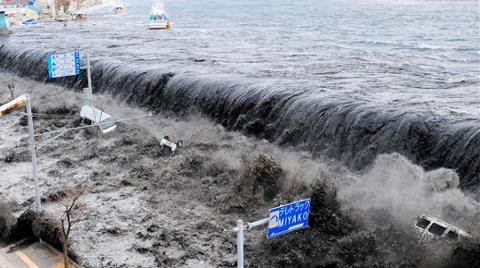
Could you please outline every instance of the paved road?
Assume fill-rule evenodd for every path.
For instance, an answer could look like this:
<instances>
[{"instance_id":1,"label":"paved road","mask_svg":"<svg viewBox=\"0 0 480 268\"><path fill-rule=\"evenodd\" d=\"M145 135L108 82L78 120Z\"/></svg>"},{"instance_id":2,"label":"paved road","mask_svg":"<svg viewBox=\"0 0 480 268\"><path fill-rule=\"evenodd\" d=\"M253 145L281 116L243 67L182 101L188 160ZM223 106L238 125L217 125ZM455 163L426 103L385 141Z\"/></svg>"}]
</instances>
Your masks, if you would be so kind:
<instances>
[{"instance_id":1,"label":"paved road","mask_svg":"<svg viewBox=\"0 0 480 268\"><path fill-rule=\"evenodd\" d=\"M25 247L21 247L20 249L9 250L13 245L0 245L0 268L63 268L63 262L60 256L56 253L52 251L47 247L39 242L36 242Z\"/></svg>"}]
</instances>

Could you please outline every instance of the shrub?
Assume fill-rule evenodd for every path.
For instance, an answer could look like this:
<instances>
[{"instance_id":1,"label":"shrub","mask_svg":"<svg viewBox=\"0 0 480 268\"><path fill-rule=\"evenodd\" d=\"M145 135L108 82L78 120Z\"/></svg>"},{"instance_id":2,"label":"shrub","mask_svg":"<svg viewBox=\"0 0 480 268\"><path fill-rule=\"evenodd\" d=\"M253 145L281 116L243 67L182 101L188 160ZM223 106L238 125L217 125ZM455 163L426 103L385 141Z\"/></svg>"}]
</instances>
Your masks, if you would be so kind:
<instances>
[{"instance_id":1,"label":"shrub","mask_svg":"<svg viewBox=\"0 0 480 268\"><path fill-rule=\"evenodd\" d=\"M353 225L350 219L345 217L342 218L341 205L337 198L337 191L325 181L317 181L312 184L311 204L309 222L312 228L321 229L321 232L332 235L344 235L351 231Z\"/></svg>"},{"instance_id":2,"label":"shrub","mask_svg":"<svg viewBox=\"0 0 480 268\"><path fill-rule=\"evenodd\" d=\"M17 234L16 239L21 239L27 237L32 237L34 236L32 228L34 222L38 214L34 211L29 209L22 213L18 219L17 218L16 229Z\"/></svg>"},{"instance_id":3,"label":"shrub","mask_svg":"<svg viewBox=\"0 0 480 268\"><path fill-rule=\"evenodd\" d=\"M471 267L480 267L480 237L477 236L473 238L465 239L457 243L452 251L450 259L446 267L459 267L457 268L466 267L464 268Z\"/></svg>"},{"instance_id":4,"label":"shrub","mask_svg":"<svg viewBox=\"0 0 480 268\"><path fill-rule=\"evenodd\" d=\"M281 186L281 182L285 174L283 170L281 169L280 164L271 157L265 154L261 153L251 158L243 157L244 170L244 174L245 184L251 187L253 195L255 195L259 188L263 189L263 196L265 201L271 200L280 192Z\"/></svg>"},{"instance_id":5,"label":"shrub","mask_svg":"<svg viewBox=\"0 0 480 268\"><path fill-rule=\"evenodd\" d=\"M375 236L371 232L363 231L362 232L356 233L340 239L339 251L338 253L339 257L349 265L361 263L365 263L368 257L376 255L376 247L377 245Z\"/></svg>"},{"instance_id":6,"label":"shrub","mask_svg":"<svg viewBox=\"0 0 480 268\"><path fill-rule=\"evenodd\" d=\"M60 230L57 223L53 219L49 218L44 213L34 220L32 226L32 230L35 237L39 238L47 242L56 248L60 250L62 247Z\"/></svg>"},{"instance_id":7,"label":"shrub","mask_svg":"<svg viewBox=\"0 0 480 268\"><path fill-rule=\"evenodd\" d=\"M10 206L6 203L1 202L3 203L0 203L0 239L5 240L9 240L12 234L15 223L15 220L12 214L12 212Z\"/></svg>"}]
</instances>

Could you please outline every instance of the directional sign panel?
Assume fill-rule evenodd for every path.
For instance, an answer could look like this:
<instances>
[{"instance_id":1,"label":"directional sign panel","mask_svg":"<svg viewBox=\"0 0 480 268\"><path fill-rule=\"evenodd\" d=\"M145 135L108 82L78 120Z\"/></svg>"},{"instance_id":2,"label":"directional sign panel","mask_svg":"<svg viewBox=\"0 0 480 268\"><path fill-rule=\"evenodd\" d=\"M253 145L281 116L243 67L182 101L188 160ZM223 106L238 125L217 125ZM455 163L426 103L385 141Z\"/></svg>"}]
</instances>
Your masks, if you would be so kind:
<instances>
[{"instance_id":1,"label":"directional sign panel","mask_svg":"<svg viewBox=\"0 0 480 268\"><path fill-rule=\"evenodd\" d=\"M72 53L48 55L48 66L49 78L55 78L68 76L79 75L80 73L80 52L72 52Z\"/></svg>"},{"instance_id":2,"label":"directional sign panel","mask_svg":"<svg viewBox=\"0 0 480 268\"><path fill-rule=\"evenodd\" d=\"M308 227L308 220L310 209L310 199L305 199L296 202L280 206L269 210L269 220L267 232L267 238L271 238L277 236L296 230Z\"/></svg>"}]
</instances>

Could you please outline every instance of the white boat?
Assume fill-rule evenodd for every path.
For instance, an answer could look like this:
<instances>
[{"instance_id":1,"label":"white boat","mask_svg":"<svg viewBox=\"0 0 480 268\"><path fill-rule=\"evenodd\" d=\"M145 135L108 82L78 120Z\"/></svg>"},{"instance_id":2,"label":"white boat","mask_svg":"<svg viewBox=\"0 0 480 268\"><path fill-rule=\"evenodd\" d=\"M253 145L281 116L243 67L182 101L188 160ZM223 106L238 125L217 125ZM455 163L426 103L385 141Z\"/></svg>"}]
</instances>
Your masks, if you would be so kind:
<instances>
[{"instance_id":1,"label":"white boat","mask_svg":"<svg viewBox=\"0 0 480 268\"><path fill-rule=\"evenodd\" d=\"M114 13L120 15L126 15L128 11L127 6L121 1L116 1L116 3L114 7Z\"/></svg>"},{"instance_id":2,"label":"white boat","mask_svg":"<svg viewBox=\"0 0 480 268\"><path fill-rule=\"evenodd\" d=\"M148 25L149 29L168 29L171 27L171 23L164 9L163 3L159 1L155 1L152 6L152 9L150 14L148 18Z\"/></svg>"}]
</instances>

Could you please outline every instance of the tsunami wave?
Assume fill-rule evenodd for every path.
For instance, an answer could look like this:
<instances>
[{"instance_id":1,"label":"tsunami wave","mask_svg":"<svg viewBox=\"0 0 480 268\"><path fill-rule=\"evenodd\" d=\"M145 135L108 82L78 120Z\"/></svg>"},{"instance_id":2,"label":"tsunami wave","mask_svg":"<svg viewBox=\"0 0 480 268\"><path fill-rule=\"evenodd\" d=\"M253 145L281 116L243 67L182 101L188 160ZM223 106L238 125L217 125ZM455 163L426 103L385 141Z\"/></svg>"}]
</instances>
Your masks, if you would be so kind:
<instances>
[{"instance_id":1,"label":"tsunami wave","mask_svg":"<svg viewBox=\"0 0 480 268\"><path fill-rule=\"evenodd\" d=\"M108 93L125 102L138 105L158 113L173 113L180 116L194 112L199 112L227 128L266 139L282 146L292 146L312 152L316 156L325 155L339 160L349 167L355 169L362 169L372 164L378 154L399 152L413 162L429 170L442 167L455 170L460 176L460 189L475 194L478 201L480 193L480 126L477 120L459 120L378 105L345 97L321 97L311 92L288 90L279 90L265 85L253 83L245 79L183 73L176 73L155 69L140 69L118 64L99 61L92 61L93 70L92 77L94 93ZM37 50L26 50L20 51L1 46L0 51L0 68L24 76L41 81L49 82L46 66L47 52ZM82 70L81 76L56 79L55 82L71 88L81 89L87 86L86 70Z\"/></svg>"}]
</instances>

